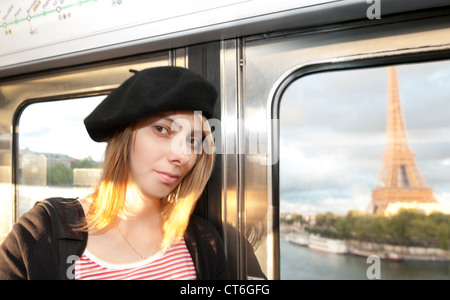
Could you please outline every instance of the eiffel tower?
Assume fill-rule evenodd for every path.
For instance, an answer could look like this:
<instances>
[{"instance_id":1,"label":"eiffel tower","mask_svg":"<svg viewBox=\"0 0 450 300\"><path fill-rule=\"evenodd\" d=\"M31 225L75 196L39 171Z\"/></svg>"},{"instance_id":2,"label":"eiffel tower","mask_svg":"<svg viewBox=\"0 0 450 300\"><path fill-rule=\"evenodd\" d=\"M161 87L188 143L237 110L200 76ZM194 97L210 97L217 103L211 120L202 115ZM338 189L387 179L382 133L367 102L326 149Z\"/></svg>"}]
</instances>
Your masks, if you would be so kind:
<instances>
[{"instance_id":1,"label":"eiffel tower","mask_svg":"<svg viewBox=\"0 0 450 300\"><path fill-rule=\"evenodd\" d=\"M397 73L395 67L388 67L388 100L387 123L387 142L381 172L379 176L378 183L372 194L372 213L377 213L384 212L387 207L390 203L400 202L407 203L436 203L433 192L427 185L419 170L414 157L414 153L409 149L406 124L405 122L399 95Z\"/></svg>"}]
</instances>

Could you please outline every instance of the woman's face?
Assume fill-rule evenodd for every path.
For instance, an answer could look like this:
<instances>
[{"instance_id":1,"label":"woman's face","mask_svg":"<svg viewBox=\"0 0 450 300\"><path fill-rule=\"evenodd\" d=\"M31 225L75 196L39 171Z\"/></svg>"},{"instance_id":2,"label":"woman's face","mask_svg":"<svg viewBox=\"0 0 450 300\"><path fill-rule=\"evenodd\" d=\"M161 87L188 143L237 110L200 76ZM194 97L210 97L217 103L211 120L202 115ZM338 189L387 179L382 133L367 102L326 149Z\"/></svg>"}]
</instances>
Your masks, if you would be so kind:
<instances>
[{"instance_id":1,"label":"woman's face","mask_svg":"<svg viewBox=\"0 0 450 300\"><path fill-rule=\"evenodd\" d=\"M135 132L130 155L130 175L143 193L147 196L161 199L168 195L181 181L184 177L193 167L201 150L202 142L202 125L194 121L194 113L188 112L170 112L152 116L140 123Z\"/></svg>"}]
</instances>

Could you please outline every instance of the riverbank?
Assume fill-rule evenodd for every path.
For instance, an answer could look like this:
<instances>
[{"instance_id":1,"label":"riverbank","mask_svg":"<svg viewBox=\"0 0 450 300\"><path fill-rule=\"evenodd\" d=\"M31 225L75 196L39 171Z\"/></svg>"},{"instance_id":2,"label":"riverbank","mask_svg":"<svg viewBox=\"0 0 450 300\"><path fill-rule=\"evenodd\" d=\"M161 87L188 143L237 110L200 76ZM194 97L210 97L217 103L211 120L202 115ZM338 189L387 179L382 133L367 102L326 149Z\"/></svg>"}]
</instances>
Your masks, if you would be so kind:
<instances>
[{"instance_id":1,"label":"riverbank","mask_svg":"<svg viewBox=\"0 0 450 300\"><path fill-rule=\"evenodd\" d=\"M330 253L347 254L366 257L374 255L386 260L400 261L404 260L409 261L418 261L431 262L450 263L450 251L437 248L414 247L408 246L394 245L381 243L365 242L354 240L341 240L326 238L316 235L308 233L295 226L281 226L281 236L287 241L291 243L307 247L316 250Z\"/></svg>"}]
</instances>

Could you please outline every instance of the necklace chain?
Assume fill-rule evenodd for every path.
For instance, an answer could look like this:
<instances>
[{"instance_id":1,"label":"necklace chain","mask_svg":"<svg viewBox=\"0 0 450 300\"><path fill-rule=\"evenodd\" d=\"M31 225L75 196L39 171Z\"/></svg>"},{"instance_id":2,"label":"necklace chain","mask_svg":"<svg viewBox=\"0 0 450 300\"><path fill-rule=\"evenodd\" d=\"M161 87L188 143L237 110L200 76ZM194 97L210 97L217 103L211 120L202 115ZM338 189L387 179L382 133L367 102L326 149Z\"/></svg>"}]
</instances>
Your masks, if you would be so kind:
<instances>
[{"instance_id":1,"label":"necklace chain","mask_svg":"<svg viewBox=\"0 0 450 300\"><path fill-rule=\"evenodd\" d=\"M130 242L118 227L115 221L113 222L115 226L115 227L125 241L128 245L135 253L136 254L143 260L147 259L147 257L143 255L135 249ZM162 241L162 237L160 236L159 240L155 248L155 252L156 252L156 248L157 250L160 246Z\"/></svg>"}]
</instances>

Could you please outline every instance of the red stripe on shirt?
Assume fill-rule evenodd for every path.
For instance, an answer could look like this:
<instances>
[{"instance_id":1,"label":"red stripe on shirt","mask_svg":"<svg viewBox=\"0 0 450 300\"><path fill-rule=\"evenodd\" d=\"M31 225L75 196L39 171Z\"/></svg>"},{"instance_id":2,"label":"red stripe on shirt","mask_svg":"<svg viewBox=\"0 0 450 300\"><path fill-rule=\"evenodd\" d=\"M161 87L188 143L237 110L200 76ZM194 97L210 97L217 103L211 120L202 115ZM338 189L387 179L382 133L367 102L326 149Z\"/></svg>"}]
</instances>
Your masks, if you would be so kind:
<instances>
[{"instance_id":1,"label":"red stripe on shirt","mask_svg":"<svg viewBox=\"0 0 450 300\"><path fill-rule=\"evenodd\" d=\"M196 275L195 268L191 257L183 238L181 240L170 247L162 256L155 259L149 259L149 262L143 265L130 267L119 265L117 269L112 267L103 266L101 262L98 263L92 259L85 253L75 264L75 279L78 280L196 280Z\"/></svg>"}]
</instances>

